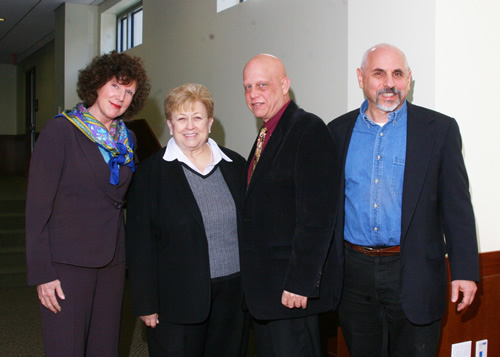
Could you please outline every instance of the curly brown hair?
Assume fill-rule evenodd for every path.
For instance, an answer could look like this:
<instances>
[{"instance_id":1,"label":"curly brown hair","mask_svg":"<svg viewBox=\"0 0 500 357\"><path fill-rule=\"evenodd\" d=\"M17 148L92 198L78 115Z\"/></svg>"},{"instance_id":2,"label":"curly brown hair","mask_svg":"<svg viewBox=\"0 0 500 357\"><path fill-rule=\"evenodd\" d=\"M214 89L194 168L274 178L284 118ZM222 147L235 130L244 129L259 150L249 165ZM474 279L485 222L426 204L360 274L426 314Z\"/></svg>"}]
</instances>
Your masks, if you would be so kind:
<instances>
[{"instance_id":1,"label":"curly brown hair","mask_svg":"<svg viewBox=\"0 0 500 357\"><path fill-rule=\"evenodd\" d=\"M133 57L123 53L113 51L108 54L95 57L92 61L86 68L79 71L77 87L77 92L85 107L89 107L93 105L97 98L97 90L107 83L111 79L115 78L121 83L127 85L132 82L136 82L136 90L134 96L130 105L123 115L123 119L129 119L139 112L142 108L151 88L148 78L141 59L137 57Z\"/></svg>"}]
</instances>

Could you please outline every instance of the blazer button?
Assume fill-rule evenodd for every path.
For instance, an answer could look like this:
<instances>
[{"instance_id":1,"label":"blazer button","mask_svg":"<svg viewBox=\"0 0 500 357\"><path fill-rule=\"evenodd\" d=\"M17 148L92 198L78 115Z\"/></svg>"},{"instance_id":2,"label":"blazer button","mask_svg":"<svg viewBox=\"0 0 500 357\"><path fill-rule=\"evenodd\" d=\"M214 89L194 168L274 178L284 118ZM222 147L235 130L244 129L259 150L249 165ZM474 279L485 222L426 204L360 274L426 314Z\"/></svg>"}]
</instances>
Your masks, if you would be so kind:
<instances>
[{"instance_id":1,"label":"blazer button","mask_svg":"<svg viewBox=\"0 0 500 357\"><path fill-rule=\"evenodd\" d=\"M123 204L122 202L115 202L114 205L115 208L120 209L122 208Z\"/></svg>"}]
</instances>

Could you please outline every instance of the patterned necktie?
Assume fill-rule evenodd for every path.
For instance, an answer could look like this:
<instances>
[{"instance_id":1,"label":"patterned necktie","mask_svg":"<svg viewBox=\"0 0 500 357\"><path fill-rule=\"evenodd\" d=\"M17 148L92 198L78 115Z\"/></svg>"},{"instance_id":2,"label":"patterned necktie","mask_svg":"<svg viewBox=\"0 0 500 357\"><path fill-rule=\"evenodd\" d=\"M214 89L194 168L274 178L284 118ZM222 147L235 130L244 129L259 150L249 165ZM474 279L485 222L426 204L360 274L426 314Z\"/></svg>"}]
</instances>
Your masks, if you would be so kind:
<instances>
[{"instance_id":1,"label":"patterned necktie","mask_svg":"<svg viewBox=\"0 0 500 357\"><path fill-rule=\"evenodd\" d=\"M260 157L262 150L263 145L265 141L267 131L267 127L262 127L259 134L257 142L255 154L249 181L249 183L251 179L256 166L260 158Z\"/></svg>"}]
</instances>

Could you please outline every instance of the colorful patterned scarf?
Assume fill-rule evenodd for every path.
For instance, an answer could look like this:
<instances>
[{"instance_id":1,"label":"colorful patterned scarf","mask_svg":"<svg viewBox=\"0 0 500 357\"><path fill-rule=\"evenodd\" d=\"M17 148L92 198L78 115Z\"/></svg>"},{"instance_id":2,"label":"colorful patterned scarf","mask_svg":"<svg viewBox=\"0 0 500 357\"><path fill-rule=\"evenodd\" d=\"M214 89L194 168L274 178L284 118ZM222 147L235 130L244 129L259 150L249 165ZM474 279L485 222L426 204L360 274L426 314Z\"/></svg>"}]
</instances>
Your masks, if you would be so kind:
<instances>
[{"instance_id":1,"label":"colorful patterned scarf","mask_svg":"<svg viewBox=\"0 0 500 357\"><path fill-rule=\"evenodd\" d=\"M67 119L73 124L86 136L100 147L109 153L110 158L108 164L111 171L110 182L113 186L119 184L119 169L121 165L126 165L130 167L132 171L135 171L135 166L133 158L134 154L133 149L133 142L129 138L128 130L122 119L113 120L109 132L104 125L92 116L84 106L83 103L79 103L71 110L67 110L58 115Z\"/></svg>"}]
</instances>

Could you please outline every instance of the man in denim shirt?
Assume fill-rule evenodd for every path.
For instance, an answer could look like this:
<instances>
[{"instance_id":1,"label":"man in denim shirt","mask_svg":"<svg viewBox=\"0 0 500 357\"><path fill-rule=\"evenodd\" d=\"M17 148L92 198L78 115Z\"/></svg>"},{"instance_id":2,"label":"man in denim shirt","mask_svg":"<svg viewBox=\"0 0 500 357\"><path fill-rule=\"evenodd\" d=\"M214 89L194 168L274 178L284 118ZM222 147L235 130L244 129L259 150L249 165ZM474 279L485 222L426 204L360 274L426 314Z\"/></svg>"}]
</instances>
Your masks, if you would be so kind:
<instances>
[{"instance_id":1,"label":"man in denim shirt","mask_svg":"<svg viewBox=\"0 0 500 357\"><path fill-rule=\"evenodd\" d=\"M458 302L460 293L464 294L457 308L459 312L473 302L479 275L477 242L474 215L470 199L468 179L461 151L461 136L456 121L444 115L409 103L405 100L411 84L411 72L404 54L394 46L382 44L371 48L364 55L361 66L357 71L359 85L366 98L361 107L334 120L328 125L336 146L336 159L341 171L338 187L346 193L339 196L337 224L334 238L345 241L344 287L339 308L340 322L351 356L435 356L439 340L440 322L446 308L447 274L445 254L449 256L452 283L451 301Z\"/></svg>"}]
</instances>

